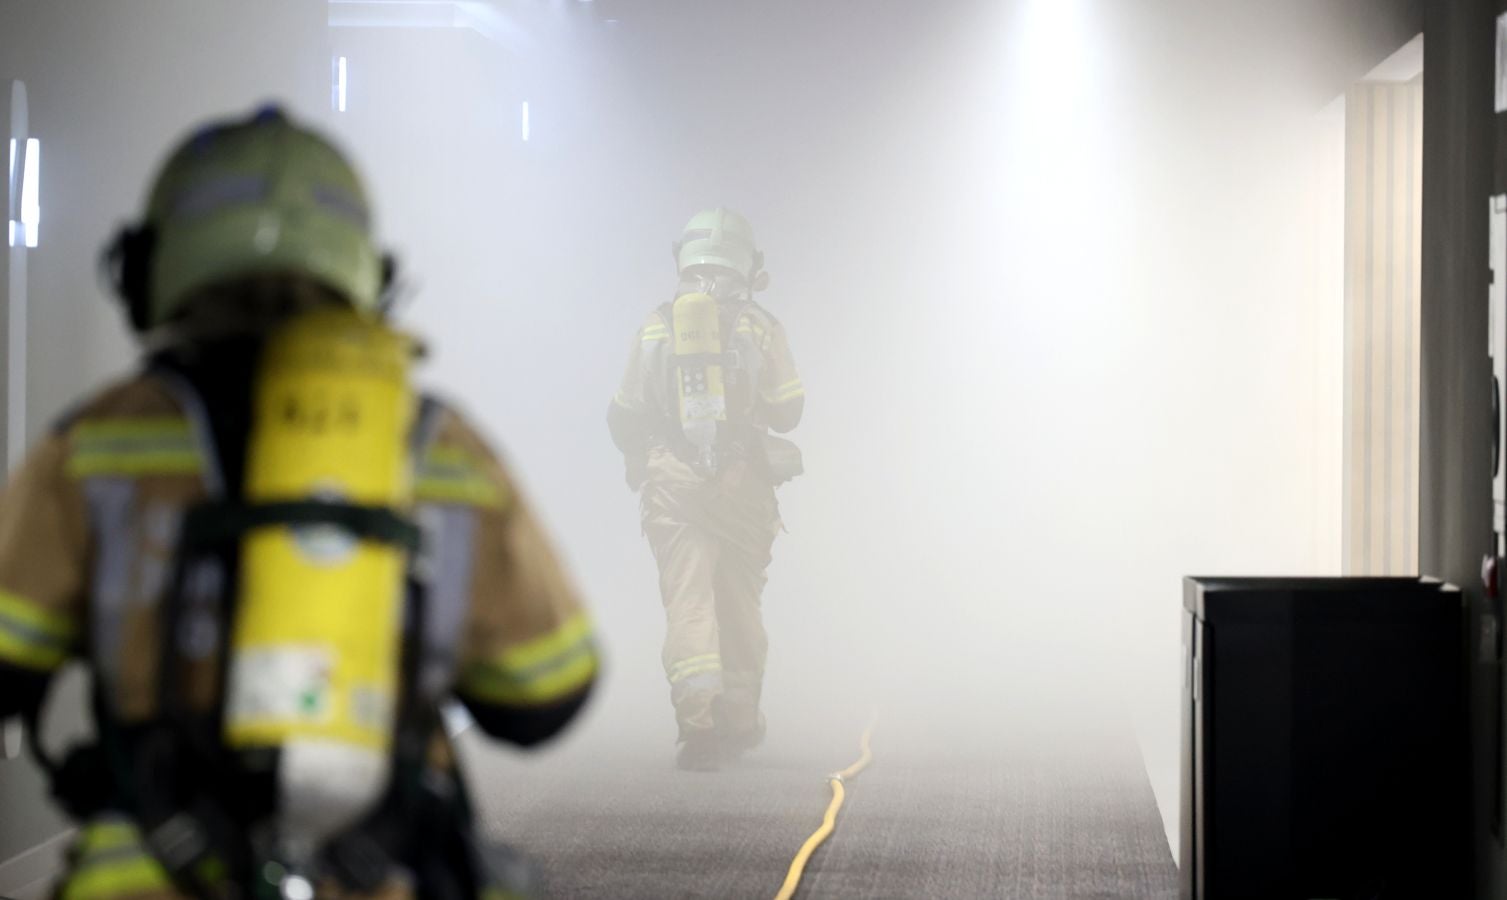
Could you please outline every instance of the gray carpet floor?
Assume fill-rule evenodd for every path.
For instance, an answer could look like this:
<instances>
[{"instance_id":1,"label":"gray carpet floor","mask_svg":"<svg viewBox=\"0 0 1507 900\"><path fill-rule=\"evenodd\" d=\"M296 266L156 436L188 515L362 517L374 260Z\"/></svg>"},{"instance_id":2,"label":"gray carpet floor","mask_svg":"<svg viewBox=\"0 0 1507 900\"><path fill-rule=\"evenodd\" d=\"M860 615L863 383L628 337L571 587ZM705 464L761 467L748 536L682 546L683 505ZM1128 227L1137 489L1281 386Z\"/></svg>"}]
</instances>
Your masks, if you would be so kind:
<instances>
[{"instance_id":1,"label":"gray carpet floor","mask_svg":"<svg viewBox=\"0 0 1507 900\"><path fill-rule=\"evenodd\" d=\"M815 856L802 883L801 898L1173 898L1177 892L1175 868L1135 742L1128 731L1104 727L972 741L949 740L941 750L903 730L886 734L882 725L875 739L875 764L852 784L835 833ZM468 766L489 830L535 860L545 896L563 898L767 898L776 894L795 851L820 822L830 794L822 775L851 763L857 754L857 727L852 725L799 747L776 745L760 750L735 767L713 775L674 771L666 748L653 753L608 746L572 746L568 752L529 759L468 751Z\"/></svg>"},{"instance_id":2,"label":"gray carpet floor","mask_svg":"<svg viewBox=\"0 0 1507 900\"><path fill-rule=\"evenodd\" d=\"M1149 786L1139 772L1096 765L1080 769L1062 765L1063 760L1017 758L987 763L892 765L876 768L854 786L838 831L805 882L810 897L846 898L937 897L1084 898L1175 898L1176 874Z\"/></svg>"}]
</instances>

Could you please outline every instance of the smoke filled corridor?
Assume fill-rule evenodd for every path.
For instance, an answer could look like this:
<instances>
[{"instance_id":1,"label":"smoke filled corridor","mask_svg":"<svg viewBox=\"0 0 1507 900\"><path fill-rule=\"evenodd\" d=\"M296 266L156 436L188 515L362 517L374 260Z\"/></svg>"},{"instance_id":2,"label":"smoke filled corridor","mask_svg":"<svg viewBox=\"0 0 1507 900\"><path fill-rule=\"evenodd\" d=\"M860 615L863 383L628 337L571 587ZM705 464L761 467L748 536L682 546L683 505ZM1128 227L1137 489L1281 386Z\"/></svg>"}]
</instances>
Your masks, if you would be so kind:
<instances>
[{"instance_id":1,"label":"smoke filled corridor","mask_svg":"<svg viewBox=\"0 0 1507 900\"><path fill-rule=\"evenodd\" d=\"M1421 595L1497 637L1495 569L1460 535L1487 535L1483 458L1441 457L1438 425L1486 403L1485 311L1447 333L1471 344L1470 370L1430 373L1446 332L1430 319L1430 280L1487 271L1488 197L1429 194L1425 130L1436 154L1457 107L1425 90L1464 25L1417 0L0 0L0 97L9 97L9 246L0 270L3 450L14 485L0 498L0 900L41 900L100 846L88 816L139 840L144 866L176 810L64 809L58 775L27 757L115 740L103 717L111 677L148 698L130 708L164 729L190 718L165 698L201 692L227 769L115 760L97 781L147 773L262 789L306 761L296 803L308 820L348 803L276 851L244 853L288 900L327 900L317 872L346 833L377 819L405 838L351 882L429 897L413 862L431 843L481 871L511 865L532 896L553 898L1194 898L1250 896L1209 888L1228 850L1256 842L1203 830L1273 823L1363 767L1332 760L1318 777L1251 751L1253 774L1228 775L1254 806L1214 808L1204 758L1216 749L1287 746L1287 721L1256 720L1291 699L1322 695L1277 678L1213 670L1209 625L1225 573L1270 589L1240 626L1278 609L1247 646L1226 633L1224 661L1363 657L1362 642L1325 619L1354 654L1313 651L1286 603L1358 579L1385 597ZM280 448L291 496L252 491L258 415L309 433L371 423L320 386L315 410L264 400L237 361L258 361L270 320L351 311L388 349L383 483L375 501L340 480L366 468L358 450L328 451L335 474L314 470L314 452ZM1494 771L1501 645L1476 633L1470 694L1423 706L1470 718L1474 780ZM319 614L343 634L368 637L348 701L332 702L337 640L293 632L326 608L312 584L386 553L343 611ZM261 631L242 625L238 539L275 528L300 568L247 584L276 584ZM1481 844L1471 878L1506 884L1486 786L1455 810ZM1467 472L1483 497L1470 522L1440 526L1439 497ZM307 758L259 743L348 717ZM1483 245L1457 260L1443 211L1467 205ZM69 577L53 576L51 533L123 538L68 555ZM1490 324L1507 379L1507 277ZM120 379L159 376L170 388L121 400ZM413 795L451 806L392 827ZM1495 243L1507 246L1507 186L1492 201ZM64 498L65 526L20 507ZM192 527L217 535L202 575ZM298 366L334 365L338 353L302 349ZM476 895L514 897L473 872Z\"/></svg>"}]
</instances>

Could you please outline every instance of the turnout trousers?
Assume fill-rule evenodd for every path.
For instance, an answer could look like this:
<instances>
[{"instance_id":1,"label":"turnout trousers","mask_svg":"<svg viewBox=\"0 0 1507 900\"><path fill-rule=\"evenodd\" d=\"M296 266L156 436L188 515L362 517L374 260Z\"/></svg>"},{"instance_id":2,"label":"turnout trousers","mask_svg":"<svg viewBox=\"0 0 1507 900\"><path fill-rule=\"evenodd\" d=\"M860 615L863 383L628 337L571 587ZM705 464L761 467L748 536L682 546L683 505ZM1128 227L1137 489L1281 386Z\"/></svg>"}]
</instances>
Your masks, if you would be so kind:
<instances>
[{"instance_id":1,"label":"turnout trousers","mask_svg":"<svg viewBox=\"0 0 1507 900\"><path fill-rule=\"evenodd\" d=\"M744 461L732 460L716 476L702 474L665 449L652 450L641 500L643 530L655 554L667 627L662 659L682 741L712 734L753 744L763 736L760 698L768 644L762 620L761 598L774 540L781 526L773 487Z\"/></svg>"}]
</instances>

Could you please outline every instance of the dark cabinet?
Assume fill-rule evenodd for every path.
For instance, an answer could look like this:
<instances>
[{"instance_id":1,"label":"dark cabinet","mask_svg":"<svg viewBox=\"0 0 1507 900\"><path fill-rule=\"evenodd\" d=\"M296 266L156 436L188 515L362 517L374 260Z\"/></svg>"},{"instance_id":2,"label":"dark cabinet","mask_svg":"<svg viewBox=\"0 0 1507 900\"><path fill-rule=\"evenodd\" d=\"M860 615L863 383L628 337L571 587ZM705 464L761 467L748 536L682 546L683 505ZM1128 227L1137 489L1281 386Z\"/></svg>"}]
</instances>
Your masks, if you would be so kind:
<instances>
[{"instance_id":1,"label":"dark cabinet","mask_svg":"<svg viewBox=\"0 0 1507 900\"><path fill-rule=\"evenodd\" d=\"M1184 641L1187 649L1184 694L1181 850L1182 898L1283 900L1469 897L1469 831L1463 614L1459 590L1434 580L1399 578L1329 579L1187 578L1184 585Z\"/></svg>"}]
</instances>

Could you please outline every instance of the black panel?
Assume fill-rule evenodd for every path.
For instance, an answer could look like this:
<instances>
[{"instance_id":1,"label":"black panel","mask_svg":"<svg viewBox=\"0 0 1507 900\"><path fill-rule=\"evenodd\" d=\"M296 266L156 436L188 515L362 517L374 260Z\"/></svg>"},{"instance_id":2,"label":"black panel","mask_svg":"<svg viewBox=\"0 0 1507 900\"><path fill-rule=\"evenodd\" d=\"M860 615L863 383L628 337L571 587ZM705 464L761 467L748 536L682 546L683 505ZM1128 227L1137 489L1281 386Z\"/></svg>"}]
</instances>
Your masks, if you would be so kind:
<instances>
[{"instance_id":1,"label":"black panel","mask_svg":"<svg viewBox=\"0 0 1507 900\"><path fill-rule=\"evenodd\" d=\"M1189 579L1185 588L1185 634L1193 644L1184 744L1183 896L1205 898L1396 898L1469 896L1469 874L1462 604L1460 592L1432 581L1407 579Z\"/></svg>"}]
</instances>

